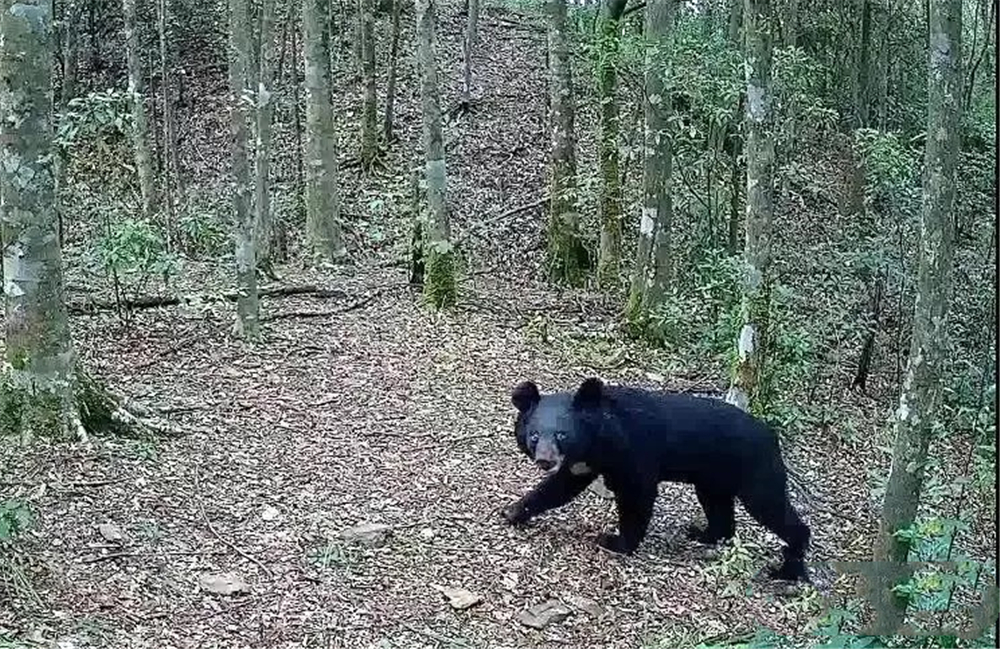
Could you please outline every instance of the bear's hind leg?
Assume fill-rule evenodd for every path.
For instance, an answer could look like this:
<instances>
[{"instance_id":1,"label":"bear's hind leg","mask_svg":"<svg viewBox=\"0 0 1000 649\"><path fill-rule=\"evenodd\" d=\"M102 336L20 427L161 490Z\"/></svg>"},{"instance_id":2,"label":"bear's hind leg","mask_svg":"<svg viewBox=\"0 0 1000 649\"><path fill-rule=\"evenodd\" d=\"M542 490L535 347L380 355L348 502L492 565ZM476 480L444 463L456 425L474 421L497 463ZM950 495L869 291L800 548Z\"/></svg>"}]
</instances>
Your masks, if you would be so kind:
<instances>
[{"instance_id":1,"label":"bear's hind leg","mask_svg":"<svg viewBox=\"0 0 1000 649\"><path fill-rule=\"evenodd\" d=\"M596 478L596 474L588 473L580 475L573 474L567 466L553 473L548 475L533 489L518 500L502 509L501 514L510 524L519 524L527 522L531 518L544 512L567 504L585 490Z\"/></svg>"},{"instance_id":2,"label":"bear's hind leg","mask_svg":"<svg viewBox=\"0 0 1000 649\"><path fill-rule=\"evenodd\" d=\"M710 545L732 538L735 533L735 497L722 491L713 490L698 484L695 489L698 500L701 505L707 520L707 526L703 528L693 523L687 527L686 534L688 538L697 542Z\"/></svg>"},{"instance_id":3,"label":"bear's hind leg","mask_svg":"<svg viewBox=\"0 0 1000 649\"><path fill-rule=\"evenodd\" d=\"M747 512L762 525L774 533L786 543L783 553L783 561L780 567L769 570L771 578L790 581L809 580L805 569L804 556L810 540L810 530L792 506L784 489L772 490L763 489L758 482L758 487L741 497Z\"/></svg>"}]
</instances>

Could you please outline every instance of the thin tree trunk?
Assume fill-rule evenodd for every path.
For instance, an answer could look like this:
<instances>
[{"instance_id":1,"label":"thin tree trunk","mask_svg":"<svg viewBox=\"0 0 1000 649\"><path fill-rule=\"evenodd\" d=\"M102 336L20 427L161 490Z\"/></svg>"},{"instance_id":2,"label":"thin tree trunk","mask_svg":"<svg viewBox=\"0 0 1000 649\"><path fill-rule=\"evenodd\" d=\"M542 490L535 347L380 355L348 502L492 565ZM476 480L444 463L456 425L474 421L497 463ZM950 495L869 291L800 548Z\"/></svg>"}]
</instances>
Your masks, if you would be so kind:
<instances>
[{"instance_id":1,"label":"thin tree trunk","mask_svg":"<svg viewBox=\"0 0 1000 649\"><path fill-rule=\"evenodd\" d=\"M169 29L169 0L158 0L158 22L162 111L162 162L161 171L163 187L162 194L165 211L165 229L168 249L174 240L175 216L175 202L174 189L179 179L179 171L177 164L175 128L169 43L168 35Z\"/></svg>"},{"instance_id":2,"label":"thin tree trunk","mask_svg":"<svg viewBox=\"0 0 1000 649\"><path fill-rule=\"evenodd\" d=\"M968 75L968 79L964 85L964 90L963 109L967 110L971 103L975 88L976 75L979 68L986 55L990 49L992 42L992 31L994 26L996 15L997 0L991 0L988 16L985 27L985 35L982 49L979 52L972 64ZM975 49L970 54L975 55Z\"/></svg>"},{"instance_id":3,"label":"thin tree trunk","mask_svg":"<svg viewBox=\"0 0 1000 649\"><path fill-rule=\"evenodd\" d=\"M737 359L732 382L727 399L741 408L757 411L762 407L766 392L762 372L768 338L769 301L774 178L774 147L771 76L773 26L770 0L746 0L744 15L745 43L745 70L747 89L746 111L747 201L743 280L742 315L743 324L737 342Z\"/></svg>"},{"instance_id":4,"label":"thin tree trunk","mask_svg":"<svg viewBox=\"0 0 1000 649\"><path fill-rule=\"evenodd\" d=\"M378 150L376 90L376 78L374 24L375 20L374 11L374 0L358 0L357 5L361 23L362 51L362 83L363 87L362 112L361 160L364 168L368 168L373 162Z\"/></svg>"},{"instance_id":5,"label":"thin tree trunk","mask_svg":"<svg viewBox=\"0 0 1000 649\"><path fill-rule=\"evenodd\" d=\"M599 205L601 232L597 276L600 285L609 286L617 284L619 278L622 228L622 192L619 165L618 137L619 133L619 107L616 96L617 84L617 69L620 45L620 19L628 0L602 0L599 21L600 27L598 49L598 98L600 105L599 163L601 179Z\"/></svg>"},{"instance_id":6,"label":"thin tree trunk","mask_svg":"<svg viewBox=\"0 0 1000 649\"><path fill-rule=\"evenodd\" d=\"M292 110L294 127L295 149L294 153L295 171L295 211L300 219L307 213L306 205L304 161L305 151L303 141L303 130L300 91L298 59L299 45L298 46L299 30L295 28L295 18L289 17L292 23L291 40L292 62L289 66L290 70L292 94Z\"/></svg>"},{"instance_id":7,"label":"thin tree trunk","mask_svg":"<svg viewBox=\"0 0 1000 649\"><path fill-rule=\"evenodd\" d=\"M907 563L909 544L894 534L912 525L919 503L930 440L939 417L943 394L942 385L949 364L947 337L954 253L953 218L955 191L955 172L958 161L961 102L961 0L930 0L930 41L928 71L928 112L925 165L921 219L917 293L908 366L894 420L895 436L892 465L883 500L882 518L874 550L874 558L884 570L882 583L889 587L908 577L912 570ZM887 635L895 633L905 616L905 602L885 588L875 634Z\"/></svg>"},{"instance_id":8,"label":"thin tree trunk","mask_svg":"<svg viewBox=\"0 0 1000 649\"><path fill-rule=\"evenodd\" d=\"M123 0L123 7L128 75L128 87L134 124L133 145L142 202L143 215L147 218L152 217L155 204L155 182L149 129L144 100L144 83L141 54L141 48L136 18L136 0Z\"/></svg>"},{"instance_id":9,"label":"thin tree trunk","mask_svg":"<svg viewBox=\"0 0 1000 649\"><path fill-rule=\"evenodd\" d=\"M274 63L274 40L272 32L275 21L275 0L262 0L258 62L257 71L258 75L256 113L257 130L255 152L256 156L255 175L255 227L258 265L270 274L272 262L272 222L270 192L270 162L272 131L272 122L274 89L272 85L272 70Z\"/></svg>"},{"instance_id":10,"label":"thin tree trunk","mask_svg":"<svg viewBox=\"0 0 1000 649\"><path fill-rule=\"evenodd\" d=\"M743 140L738 128L734 127L733 131L730 135L731 140L730 179L730 210L728 226L727 249L727 254L731 256L736 255L738 250L740 214L740 189L741 179L746 179L741 173L740 157L743 149ZM736 120L743 114L745 105L744 96L741 95L736 109L737 114Z\"/></svg>"},{"instance_id":11,"label":"thin tree trunk","mask_svg":"<svg viewBox=\"0 0 1000 649\"><path fill-rule=\"evenodd\" d=\"M393 140L393 131L394 107L399 60L400 19L402 0L392 0L392 27L391 44L386 94L386 102L383 125L383 139L387 144Z\"/></svg>"},{"instance_id":12,"label":"thin tree trunk","mask_svg":"<svg viewBox=\"0 0 1000 649\"><path fill-rule=\"evenodd\" d=\"M455 253L451 237L446 198L446 173L442 133L440 99L436 67L436 9L435 0L416 0L417 26L417 58L420 68L420 90L423 119L423 138L426 157L425 163L426 192L429 211L424 243L427 260L424 293L430 303L438 309L454 305L457 289L456 282Z\"/></svg>"},{"instance_id":13,"label":"thin tree trunk","mask_svg":"<svg viewBox=\"0 0 1000 649\"><path fill-rule=\"evenodd\" d=\"M567 0L549 0L548 56L550 68L551 142L550 201L546 238L547 252L547 274L551 280L571 285L580 285L588 266L588 255L580 239L577 206L577 191L575 141L575 99L573 91L572 66L567 30Z\"/></svg>"},{"instance_id":14,"label":"thin tree trunk","mask_svg":"<svg viewBox=\"0 0 1000 649\"><path fill-rule=\"evenodd\" d=\"M63 56L62 81L60 101L62 106L66 106L69 100L76 96L76 85L78 73L79 59L78 37L82 12L80 5L80 0L68 0L64 9L64 14L62 34L63 46Z\"/></svg>"},{"instance_id":15,"label":"thin tree trunk","mask_svg":"<svg viewBox=\"0 0 1000 649\"><path fill-rule=\"evenodd\" d=\"M860 45L858 62L856 71L857 79L855 85L856 90L855 107L858 125L862 127L868 126L869 122L870 91L872 74L870 50L871 38L871 26L872 0L862 0Z\"/></svg>"},{"instance_id":16,"label":"thin tree trunk","mask_svg":"<svg viewBox=\"0 0 1000 649\"><path fill-rule=\"evenodd\" d=\"M463 66L463 82L461 98L461 104L467 111L471 106L472 84L472 56L477 38L479 14L479 0L467 0L467 18L462 46Z\"/></svg>"},{"instance_id":17,"label":"thin tree trunk","mask_svg":"<svg viewBox=\"0 0 1000 649\"><path fill-rule=\"evenodd\" d=\"M340 206L337 131L330 102L329 57L323 36L325 0L303 0L302 27L303 57L305 69L306 107L306 210L307 238L314 254L322 260L333 262L347 255L340 228Z\"/></svg>"},{"instance_id":18,"label":"thin tree trunk","mask_svg":"<svg viewBox=\"0 0 1000 649\"><path fill-rule=\"evenodd\" d=\"M247 85L251 63L250 30L247 0L229 0L230 39L229 64L232 163L235 185L233 196L235 253L237 288L237 317L234 330L237 335L250 339L259 337L259 305L256 272L254 221L250 208L251 183L247 151L248 139L248 116L243 97L248 90Z\"/></svg>"},{"instance_id":19,"label":"thin tree trunk","mask_svg":"<svg viewBox=\"0 0 1000 649\"><path fill-rule=\"evenodd\" d=\"M728 37L731 43L742 47L742 22L743 6L744 0L730 0L730 8L728 28Z\"/></svg>"},{"instance_id":20,"label":"thin tree trunk","mask_svg":"<svg viewBox=\"0 0 1000 649\"><path fill-rule=\"evenodd\" d=\"M632 280L628 311L630 320L637 321L646 319L650 310L661 303L669 286L671 271L672 204L671 199L672 152L668 130L671 107L670 93L665 87L663 66L658 62L665 59L666 48L672 31L673 15L673 0L647 0L645 11L645 58L643 192L638 249Z\"/></svg>"}]
</instances>

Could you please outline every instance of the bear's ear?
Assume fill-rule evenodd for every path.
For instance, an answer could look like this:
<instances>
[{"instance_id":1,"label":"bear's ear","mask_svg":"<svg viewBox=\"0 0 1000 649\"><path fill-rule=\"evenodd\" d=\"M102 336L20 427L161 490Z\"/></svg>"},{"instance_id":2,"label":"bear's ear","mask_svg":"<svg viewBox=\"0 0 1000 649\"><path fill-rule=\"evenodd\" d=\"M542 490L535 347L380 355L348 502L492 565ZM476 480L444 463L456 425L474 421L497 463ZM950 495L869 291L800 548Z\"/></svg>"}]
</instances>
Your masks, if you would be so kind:
<instances>
[{"instance_id":1,"label":"bear's ear","mask_svg":"<svg viewBox=\"0 0 1000 649\"><path fill-rule=\"evenodd\" d=\"M589 407L598 405L602 401L604 385L600 379L595 377L589 377L582 382L573 398L573 405L577 407Z\"/></svg>"},{"instance_id":2,"label":"bear's ear","mask_svg":"<svg viewBox=\"0 0 1000 649\"><path fill-rule=\"evenodd\" d=\"M513 390L511 399L513 404L521 413L525 413L533 407L540 399L540 395L537 385L533 382L529 380L520 383Z\"/></svg>"}]
</instances>

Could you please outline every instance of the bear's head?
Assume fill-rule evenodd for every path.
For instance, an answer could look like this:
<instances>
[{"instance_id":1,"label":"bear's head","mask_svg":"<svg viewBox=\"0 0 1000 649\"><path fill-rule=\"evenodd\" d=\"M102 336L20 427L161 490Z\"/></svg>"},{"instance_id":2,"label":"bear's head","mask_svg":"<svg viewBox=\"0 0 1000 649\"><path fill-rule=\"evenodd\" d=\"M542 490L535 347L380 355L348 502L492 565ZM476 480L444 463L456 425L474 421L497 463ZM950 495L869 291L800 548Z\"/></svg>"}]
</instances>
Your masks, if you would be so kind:
<instances>
[{"instance_id":1,"label":"bear's head","mask_svg":"<svg viewBox=\"0 0 1000 649\"><path fill-rule=\"evenodd\" d=\"M587 378L574 393L562 392L542 396L536 384L531 381L525 381L517 385L512 392L512 402L519 412L514 426L519 447L544 471L555 472L568 461L572 470L588 470L585 463L594 457L593 448L596 441L591 429L596 417L600 420L600 411L604 398L602 382L596 378Z\"/></svg>"}]
</instances>

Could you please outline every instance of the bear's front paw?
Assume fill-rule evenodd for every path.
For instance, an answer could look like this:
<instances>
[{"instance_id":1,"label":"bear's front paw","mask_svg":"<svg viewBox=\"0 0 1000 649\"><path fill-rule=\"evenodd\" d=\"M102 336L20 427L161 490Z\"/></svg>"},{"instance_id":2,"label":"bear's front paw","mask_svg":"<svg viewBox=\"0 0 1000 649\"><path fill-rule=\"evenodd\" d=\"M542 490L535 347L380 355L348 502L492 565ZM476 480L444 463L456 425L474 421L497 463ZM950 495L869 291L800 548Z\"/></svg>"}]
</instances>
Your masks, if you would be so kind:
<instances>
[{"instance_id":1,"label":"bear's front paw","mask_svg":"<svg viewBox=\"0 0 1000 649\"><path fill-rule=\"evenodd\" d=\"M621 536L616 534L601 533L597 535L596 543L601 547L616 554L628 554L624 541Z\"/></svg>"},{"instance_id":2,"label":"bear's front paw","mask_svg":"<svg viewBox=\"0 0 1000 649\"><path fill-rule=\"evenodd\" d=\"M527 511L521 502L517 501L506 506L500 511L500 515L511 525L516 525L525 523L530 517Z\"/></svg>"},{"instance_id":3,"label":"bear's front paw","mask_svg":"<svg viewBox=\"0 0 1000 649\"><path fill-rule=\"evenodd\" d=\"M725 538L705 527L692 523L687 526L685 532L687 539L706 545L714 545Z\"/></svg>"}]
</instances>

